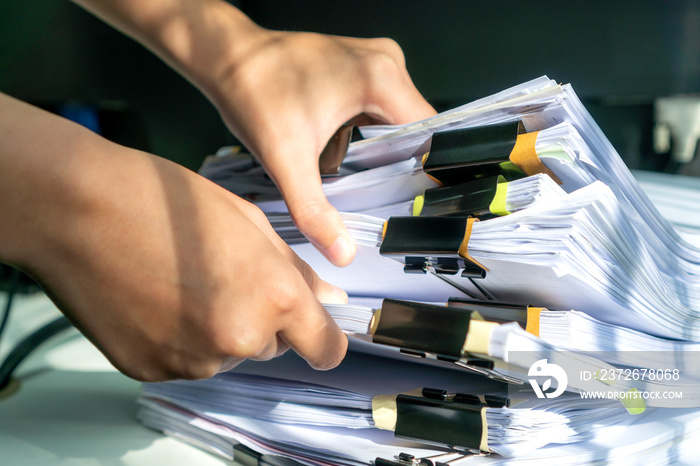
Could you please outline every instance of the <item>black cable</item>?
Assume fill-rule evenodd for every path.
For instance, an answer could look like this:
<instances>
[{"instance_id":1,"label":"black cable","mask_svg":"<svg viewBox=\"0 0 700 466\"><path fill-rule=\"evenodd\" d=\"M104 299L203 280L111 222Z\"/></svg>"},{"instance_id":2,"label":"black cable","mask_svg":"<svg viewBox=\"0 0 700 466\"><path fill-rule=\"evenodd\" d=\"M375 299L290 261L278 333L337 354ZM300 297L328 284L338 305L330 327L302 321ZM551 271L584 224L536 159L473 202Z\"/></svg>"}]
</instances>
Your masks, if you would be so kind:
<instances>
[{"instance_id":1,"label":"black cable","mask_svg":"<svg viewBox=\"0 0 700 466\"><path fill-rule=\"evenodd\" d=\"M10 276L9 282L8 297L0 323L0 340L2 339L2 335L6 327L9 317L14 297L17 292L20 279L20 271L17 269L12 269Z\"/></svg>"},{"instance_id":2,"label":"black cable","mask_svg":"<svg viewBox=\"0 0 700 466\"><path fill-rule=\"evenodd\" d=\"M12 350L5 359L0 367L0 391L8 385L15 370L24 359L33 351L43 343L52 337L73 326L68 319L62 316L45 325L27 337Z\"/></svg>"}]
</instances>

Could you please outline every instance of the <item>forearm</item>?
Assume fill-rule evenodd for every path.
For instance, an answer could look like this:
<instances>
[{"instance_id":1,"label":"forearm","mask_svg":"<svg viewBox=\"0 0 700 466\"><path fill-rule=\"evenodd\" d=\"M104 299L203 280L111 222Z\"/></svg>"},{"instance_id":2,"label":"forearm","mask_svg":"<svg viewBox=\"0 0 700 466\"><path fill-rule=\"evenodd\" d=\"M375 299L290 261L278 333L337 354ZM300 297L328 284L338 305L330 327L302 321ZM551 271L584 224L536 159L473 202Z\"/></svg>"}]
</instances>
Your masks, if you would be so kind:
<instances>
[{"instance_id":1,"label":"forearm","mask_svg":"<svg viewBox=\"0 0 700 466\"><path fill-rule=\"evenodd\" d=\"M79 207L85 186L91 177L71 176L71 172L77 172L80 161L87 154L97 151L101 143L98 137L81 127L5 95L0 94L0 212L2 216L0 223L0 260L24 267L32 267L32 258L38 256L46 243L55 241L60 232L55 229L48 231L39 225L43 223L58 225L60 218L73 214L69 211Z\"/></svg>"},{"instance_id":2,"label":"forearm","mask_svg":"<svg viewBox=\"0 0 700 466\"><path fill-rule=\"evenodd\" d=\"M230 72L233 65L238 62L264 39L264 31L237 9L228 3L221 0L72 0L76 3L134 39L148 48L191 82L210 98L219 79Z\"/></svg>"},{"instance_id":3,"label":"forearm","mask_svg":"<svg viewBox=\"0 0 700 466\"><path fill-rule=\"evenodd\" d=\"M118 217L124 223L135 217L146 202L154 202L161 197L155 163L157 157L115 144L75 123L0 93L0 237L0 261L14 265L41 279L56 275L59 264L71 264L83 248L100 248L98 243L112 240L114 232L107 226L112 217ZM48 268L55 269L49 274Z\"/></svg>"}]
</instances>

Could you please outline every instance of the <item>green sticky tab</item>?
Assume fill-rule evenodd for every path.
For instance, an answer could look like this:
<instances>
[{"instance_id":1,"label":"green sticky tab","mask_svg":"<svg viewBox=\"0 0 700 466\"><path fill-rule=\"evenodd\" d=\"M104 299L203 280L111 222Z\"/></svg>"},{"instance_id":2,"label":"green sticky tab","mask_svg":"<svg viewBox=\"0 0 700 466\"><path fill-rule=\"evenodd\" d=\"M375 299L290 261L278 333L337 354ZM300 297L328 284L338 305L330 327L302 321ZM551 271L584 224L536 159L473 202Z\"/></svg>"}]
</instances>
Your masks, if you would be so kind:
<instances>
[{"instance_id":1,"label":"green sticky tab","mask_svg":"<svg viewBox=\"0 0 700 466\"><path fill-rule=\"evenodd\" d=\"M565 163L570 164L576 164L559 143L557 143L550 146L537 150L537 153L540 158L558 159Z\"/></svg>"},{"instance_id":2,"label":"green sticky tab","mask_svg":"<svg viewBox=\"0 0 700 466\"><path fill-rule=\"evenodd\" d=\"M622 397L620 400L630 414L635 415L643 413L646 409L646 405L644 400L637 388L633 388L624 393L626 396Z\"/></svg>"},{"instance_id":3,"label":"green sticky tab","mask_svg":"<svg viewBox=\"0 0 700 466\"><path fill-rule=\"evenodd\" d=\"M414 200L413 208L412 212L413 216L420 216L424 206L425 196L423 195L418 195Z\"/></svg>"},{"instance_id":4,"label":"green sticky tab","mask_svg":"<svg viewBox=\"0 0 700 466\"><path fill-rule=\"evenodd\" d=\"M508 183L500 183L500 181L497 185L496 193L492 201L489 206L489 211L495 215L501 216L511 214L506 208L507 187Z\"/></svg>"},{"instance_id":5,"label":"green sticky tab","mask_svg":"<svg viewBox=\"0 0 700 466\"><path fill-rule=\"evenodd\" d=\"M526 175L519 167L510 161L506 161L499 164L502 176L504 176L507 180L511 181L525 177Z\"/></svg>"}]
</instances>

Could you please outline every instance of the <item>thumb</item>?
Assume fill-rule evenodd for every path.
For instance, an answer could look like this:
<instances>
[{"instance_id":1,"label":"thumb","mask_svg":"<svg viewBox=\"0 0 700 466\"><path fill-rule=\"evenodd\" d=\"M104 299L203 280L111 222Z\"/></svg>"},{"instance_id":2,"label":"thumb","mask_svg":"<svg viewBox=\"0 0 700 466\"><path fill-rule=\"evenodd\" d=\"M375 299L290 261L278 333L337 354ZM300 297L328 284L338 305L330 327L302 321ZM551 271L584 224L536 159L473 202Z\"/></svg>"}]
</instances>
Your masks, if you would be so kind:
<instances>
[{"instance_id":1,"label":"thumb","mask_svg":"<svg viewBox=\"0 0 700 466\"><path fill-rule=\"evenodd\" d=\"M301 160L291 166L287 166L275 173L274 178L284 198L290 213L297 227L324 256L334 264L342 267L350 264L356 254L356 245L346 228L338 211L328 202L323 191L317 159L308 159L316 163L311 166Z\"/></svg>"}]
</instances>

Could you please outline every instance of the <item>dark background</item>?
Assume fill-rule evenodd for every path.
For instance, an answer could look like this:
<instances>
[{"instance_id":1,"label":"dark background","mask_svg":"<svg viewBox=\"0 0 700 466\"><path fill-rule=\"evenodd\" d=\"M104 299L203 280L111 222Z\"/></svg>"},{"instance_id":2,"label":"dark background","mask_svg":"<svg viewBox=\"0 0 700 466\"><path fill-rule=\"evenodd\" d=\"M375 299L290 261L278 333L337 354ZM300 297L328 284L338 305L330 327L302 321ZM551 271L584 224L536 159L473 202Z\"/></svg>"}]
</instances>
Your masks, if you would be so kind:
<instances>
[{"instance_id":1,"label":"dark background","mask_svg":"<svg viewBox=\"0 0 700 466\"><path fill-rule=\"evenodd\" d=\"M396 40L405 50L407 65L417 87L438 110L450 108L545 74L558 81L569 81L628 164L634 168L663 169L666 160L651 151L652 103L655 97L700 92L700 1L531 1L409 0L340 2L328 0L244 0L236 3L260 25L275 29L302 30L365 37L387 36ZM97 105L103 134L118 142L150 151L196 169L203 157L234 141L210 104L186 81L136 43L97 20L66 0L2 0L0 7L0 91L53 110L66 103Z\"/></svg>"}]
</instances>

